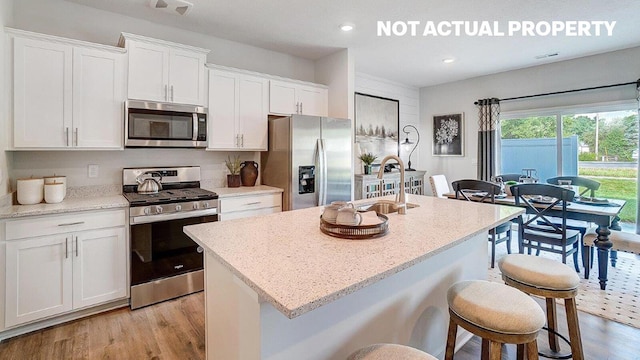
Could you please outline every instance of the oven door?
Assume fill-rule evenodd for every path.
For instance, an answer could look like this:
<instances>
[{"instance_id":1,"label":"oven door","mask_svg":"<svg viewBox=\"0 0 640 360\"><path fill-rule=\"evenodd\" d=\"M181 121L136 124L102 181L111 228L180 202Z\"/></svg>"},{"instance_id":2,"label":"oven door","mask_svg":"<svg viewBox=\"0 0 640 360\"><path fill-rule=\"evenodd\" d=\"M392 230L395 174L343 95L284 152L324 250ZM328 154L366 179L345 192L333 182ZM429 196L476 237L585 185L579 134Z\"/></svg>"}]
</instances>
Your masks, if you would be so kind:
<instances>
[{"instance_id":1,"label":"oven door","mask_svg":"<svg viewBox=\"0 0 640 360\"><path fill-rule=\"evenodd\" d=\"M217 215L204 216L130 225L131 255L131 285L133 286L179 275L203 269L203 249L183 232L183 227L189 225L217 221Z\"/></svg>"},{"instance_id":2,"label":"oven door","mask_svg":"<svg viewBox=\"0 0 640 360\"><path fill-rule=\"evenodd\" d=\"M130 303L131 309L135 309L177 297L204 290L203 250L183 232L183 227L189 225L217 221L218 215L204 215L194 217L136 224L130 224L131 262L131 282Z\"/></svg>"}]
</instances>

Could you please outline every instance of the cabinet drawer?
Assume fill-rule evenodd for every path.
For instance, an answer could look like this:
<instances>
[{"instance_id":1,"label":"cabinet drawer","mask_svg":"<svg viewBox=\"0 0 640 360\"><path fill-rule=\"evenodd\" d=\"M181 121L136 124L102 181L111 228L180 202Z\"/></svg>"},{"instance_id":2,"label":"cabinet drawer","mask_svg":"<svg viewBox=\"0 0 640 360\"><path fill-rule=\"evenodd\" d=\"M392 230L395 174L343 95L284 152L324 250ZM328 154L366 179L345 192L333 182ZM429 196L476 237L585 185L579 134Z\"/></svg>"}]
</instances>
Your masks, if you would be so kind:
<instances>
[{"instance_id":1,"label":"cabinet drawer","mask_svg":"<svg viewBox=\"0 0 640 360\"><path fill-rule=\"evenodd\" d=\"M111 227L120 226L124 226L127 221L124 208L117 210L75 213L71 215L53 215L38 217L33 217L17 220L11 220L6 222L6 240L10 240L47 235Z\"/></svg>"},{"instance_id":2,"label":"cabinet drawer","mask_svg":"<svg viewBox=\"0 0 640 360\"><path fill-rule=\"evenodd\" d=\"M273 207L281 207L281 196L280 192L275 194L269 194L249 196L243 196L220 199L220 213L225 214L236 211L243 211Z\"/></svg>"},{"instance_id":3,"label":"cabinet drawer","mask_svg":"<svg viewBox=\"0 0 640 360\"><path fill-rule=\"evenodd\" d=\"M280 206L272 207L252 210L244 211L238 211L219 215L219 220L224 221L237 219L250 217L264 215L281 212L282 211Z\"/></svg>"}]
</instances>

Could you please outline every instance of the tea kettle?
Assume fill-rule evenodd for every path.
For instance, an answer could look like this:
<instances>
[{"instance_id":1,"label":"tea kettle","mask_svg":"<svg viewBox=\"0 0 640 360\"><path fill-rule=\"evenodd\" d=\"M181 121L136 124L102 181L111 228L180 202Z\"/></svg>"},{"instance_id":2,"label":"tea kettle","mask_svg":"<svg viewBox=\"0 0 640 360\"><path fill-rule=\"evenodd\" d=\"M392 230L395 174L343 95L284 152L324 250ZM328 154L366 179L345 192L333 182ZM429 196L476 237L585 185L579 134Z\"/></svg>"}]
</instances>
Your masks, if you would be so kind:
<instances>
[{"instance_id":1,"label":"tea kettle","mask_svg":"<svg viewBox=\"0 0 640 360\"><path fill-rule=\"evenodd\" d=\"M162 188L161 181L162 177L159 173L155 172L146 172L136 177L136 182L138 183L137 192L143 194L151 194L158 193ZM144 177L144 175L151 175L151 177ZM160 177L157 181L154 176Z\"/></svg>"}]
</instances>

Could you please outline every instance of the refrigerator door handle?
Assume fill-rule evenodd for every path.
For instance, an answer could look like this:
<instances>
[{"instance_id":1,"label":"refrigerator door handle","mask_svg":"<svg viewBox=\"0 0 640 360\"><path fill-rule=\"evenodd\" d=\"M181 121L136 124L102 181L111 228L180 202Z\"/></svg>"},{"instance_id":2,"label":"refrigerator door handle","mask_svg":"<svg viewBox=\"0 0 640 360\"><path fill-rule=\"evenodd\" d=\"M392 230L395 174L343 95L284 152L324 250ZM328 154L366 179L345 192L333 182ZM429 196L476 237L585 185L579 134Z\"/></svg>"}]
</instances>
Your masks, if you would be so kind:
<instances>
[{"instance_id":1,"label":"refrigerator door handle","mask_svg":"<svg viewBox=\"0 0 640 360\"><path fill-rule=\"evenodd\" d=\"M322 146L321 139L317 139L314 154L314 162L316 166L316 172L315 177L316 175L315 186L315 205L317 206L321 205L322 195L321 193L323 188L322 183L322 170L323 166L322 157Z\"/></svg>"},{"instance_id":2,"label":"refrigerator door handle","mask_svg":"<svg viewBox=\"0 0 640 360\"><path fill-rule=\"evenodd\" d=\"M320 152L321 160L321 168L320 170L322 174L321 179L321 188L320 199L321 203L318 205L327 205L327 183L328 185L327 157L324 139L319 139L321 146L321 154Z\"/></svg>"}]
</instances>

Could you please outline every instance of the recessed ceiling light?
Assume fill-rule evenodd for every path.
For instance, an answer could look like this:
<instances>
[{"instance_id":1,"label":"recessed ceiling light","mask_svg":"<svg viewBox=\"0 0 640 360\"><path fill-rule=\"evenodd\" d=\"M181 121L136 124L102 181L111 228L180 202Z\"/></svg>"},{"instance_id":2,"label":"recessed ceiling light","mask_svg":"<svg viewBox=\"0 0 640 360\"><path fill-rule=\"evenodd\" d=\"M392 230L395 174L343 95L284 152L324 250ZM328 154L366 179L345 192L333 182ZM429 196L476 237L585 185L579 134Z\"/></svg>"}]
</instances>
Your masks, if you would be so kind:
<instances>
[{"instance_id":1,"label":"recessed ceiling light","mask_svg":"<svg viewBox=\"0 0 640 360\"><path fill-rule=\"evenodd\" d=\"M356 26L350 23L345 23L340 25L340 29L345 32L347 32L352 31L355 27Z\"/></svg>"},{"instance_id":2,"label":"recessed ceiling light","mask_svg":"<svg viewBox=\"0 0 640 360\"><path fill-rule=\"evenodd\" d=\"M442 60L443 62L444 63L449 64L447 63L452 63L456 60L453 58L446 58Z\"/></svg>"}]
</instances>

